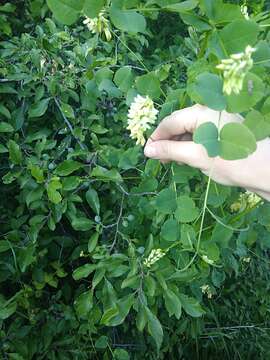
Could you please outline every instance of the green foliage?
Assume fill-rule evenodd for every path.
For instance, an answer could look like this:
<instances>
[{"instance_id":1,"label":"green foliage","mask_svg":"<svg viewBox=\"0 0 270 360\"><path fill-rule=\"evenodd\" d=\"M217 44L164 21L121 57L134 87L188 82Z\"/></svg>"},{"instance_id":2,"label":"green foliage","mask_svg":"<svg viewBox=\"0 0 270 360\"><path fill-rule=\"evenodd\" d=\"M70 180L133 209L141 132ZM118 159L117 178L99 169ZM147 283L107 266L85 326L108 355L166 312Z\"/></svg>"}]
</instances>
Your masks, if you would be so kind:
<instances>
[{"instance_id":1,"label":"green foliage","mask_svg":"<svg viewBox=\"0 0 270 360\"><path fill-rule=\"evenodd\" d=\"M256 141L269 137L269 54L270 48L268 8L257 4L249 8L251 20L245 19L238 5L220 1L173 1L33 0L22 2L18 0L0 6L0 26L2 33L0 71L0 174L1 178L0 299L0 357L6 359L163 359L235 357L241 352L263 360L269 356L269 264L268 260L270 215L269 204L250 206L246 203L239 211L233 212L231 205L239 200L240 191L210 182L197 170L184 165L164 165L154 160L146 160L140 147L135 145L126 128L128 107L138 93L152 98L160 110L159 119L178 109L199 102L214 109L241 112L245 119L244 124L227 124L221 129L207 123L195 131L194 140L206 147L209 155L232 159L244 158L256 150ZM223 94L223 78L215 67L230 54L258 44L253 56L254 66L246 76L241 93L230 96ZM228 327L249 326L254 332L248 336ZM91 27L93 19L101 21L96 28ZM104 21L96 18L102 9ZM260 324L260 332L254 324Z\"/></svg>"}]
</instances>

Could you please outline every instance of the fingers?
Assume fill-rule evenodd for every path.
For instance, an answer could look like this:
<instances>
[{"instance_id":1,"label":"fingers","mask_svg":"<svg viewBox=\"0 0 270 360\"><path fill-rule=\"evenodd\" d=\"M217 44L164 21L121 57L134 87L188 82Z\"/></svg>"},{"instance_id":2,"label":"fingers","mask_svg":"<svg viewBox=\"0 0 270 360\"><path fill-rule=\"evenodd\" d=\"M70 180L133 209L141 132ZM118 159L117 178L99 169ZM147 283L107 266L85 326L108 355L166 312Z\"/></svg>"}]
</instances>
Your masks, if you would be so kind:
<instances>
[{"instance_id":1,"label":"fingers","mask_svg":"<svg viewBox=\"0 0 270 360\"><path fill-rule=\"evenodd\" d=\"M145 156L155 159L162 159L162 161L175 161L179 163L183 163L194 167L206 170L209 168L209 164L211 160L208 156L206 150L200 145L196 144L191 141L177 141L162 140L158 141L152 141L146 146L144 150Z\"/></svg>"},{"instance_id":2,"label":"fingers","mask_svg":"<svg viewBox=\"0 0 270 360\"><path fill-rule=\"evenodd\" d=\"M225 111L219 112L198 104L196 105L173 112L171 115L164 118L153 133L152 132L151 139L147 142L146 146L153 141L162 140L168 140L181 135L188 133L193 133L198 126L203 123L210 121L218 125L222 126L226 123L231 122L240 122L244 119L238 114L232 114Z\"/></svg>"},{"instance_id":3,"label":"fingers","mask_svg":"<svg viewBox=\"0 0 270 360\"><path fill-rule=\"evenodd\" d=\"M187 133L191 133L195 130L197 121L197 117L199 112L198 109L198 105L177 111L173 112L170 116L165 117L161 122L155 131L151 134L151 141L163 140L170 139L175 136Z\"/></svg>"}]
</instances>

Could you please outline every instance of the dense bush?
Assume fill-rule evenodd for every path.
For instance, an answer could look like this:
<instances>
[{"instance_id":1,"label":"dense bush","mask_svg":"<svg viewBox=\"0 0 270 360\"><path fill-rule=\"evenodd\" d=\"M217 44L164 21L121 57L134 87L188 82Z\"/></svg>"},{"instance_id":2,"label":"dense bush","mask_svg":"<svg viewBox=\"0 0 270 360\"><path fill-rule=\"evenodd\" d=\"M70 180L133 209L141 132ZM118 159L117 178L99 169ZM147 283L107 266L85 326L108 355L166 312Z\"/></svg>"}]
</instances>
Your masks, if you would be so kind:
<instances>
[{"instance_id":1,"label":"dense bush","mask_svg":"<svg viewBox=\"0 0 270 360\"><path fill-rule=\"evenodd\" d=\"M127 128L127 112L136 95L150 96L159 112L158 121L175 110L199 102L216 109L242 113L248 120L239 131L233 154L219 149L217 142L208 151L224 157L243 158L253 151L257 140L269 135L269 94L270 38L268 32L270 22L265 1L252 2L248 8L251 17L247 20L238 5L209 0L177 2L173 0L133 1L95 1L49 0L13 1L0 6L0 28L2 32L0 70L0 118L1 229L0 252L0 352L3 359L162 359L169 355L169 359L191 358L266 359L269 355L269 289L270 205L236 189L218 185L192 168L175 164L162 165L157 161L145 159L141 145L135 145ZM239 95L222 93L222 74L216 67L224 57L246 50L247 45L256 46L253 68L245 76L243 88ZM103 7L105 11L95 24L90 18L95 18ZM233 128L222 140L226 142L237 129ZM207 146L199 130L197 140ZM245 144L243 134L247 134L250 143Z\"/></svg>"}]
</instances>

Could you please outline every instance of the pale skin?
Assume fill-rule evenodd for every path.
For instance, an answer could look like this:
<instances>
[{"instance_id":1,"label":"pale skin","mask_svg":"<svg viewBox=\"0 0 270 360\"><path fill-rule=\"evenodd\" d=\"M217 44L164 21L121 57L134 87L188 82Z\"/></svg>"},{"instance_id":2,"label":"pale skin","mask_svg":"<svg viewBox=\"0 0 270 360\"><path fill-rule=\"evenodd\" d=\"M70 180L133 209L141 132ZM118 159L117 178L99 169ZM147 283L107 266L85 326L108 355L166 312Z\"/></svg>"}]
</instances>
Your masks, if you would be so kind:
<instances>
[{"instance_id":1,"label":"pale skin","mask_svg":"<svg viewBox=\"0 0 270 360\"><path fill-rule=\"evenodd\" d=\"M223 111L222 113L209 109L207 106L196 105L176 111L169 116L163 119L146 143L144 151L145 156L165 162L175 161L180 164L185 164L197 168L217 182L224 185L241 187L256 193L266 200L270 201L270 139L268 138L258 142L256 151L245 159L229 161L221 159L220 157L210 158L202 145L197 144L192 141L192 134L198 126L205 122L214 122L217 126L221 127L228 122L242 122L243 118L238 114L233 114Z\"/></svg>"}]
</instances>

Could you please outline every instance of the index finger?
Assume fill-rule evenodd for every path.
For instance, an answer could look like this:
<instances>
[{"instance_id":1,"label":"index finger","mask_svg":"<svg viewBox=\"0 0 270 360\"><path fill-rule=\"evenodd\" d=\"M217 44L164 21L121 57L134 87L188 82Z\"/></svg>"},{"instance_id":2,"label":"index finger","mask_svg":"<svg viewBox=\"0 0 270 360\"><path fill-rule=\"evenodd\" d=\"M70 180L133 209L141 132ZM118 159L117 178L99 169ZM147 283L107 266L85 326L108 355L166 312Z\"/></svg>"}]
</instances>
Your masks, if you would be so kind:
<instances>
[{"instance_id":1,"label":"index finger","mask_svg":"<svg viewBox=\"0 0 270 360\"><path fill-rule=\"evenodd\" d=\"M186 133L193 133L196 128L197 124L198 116L199 108L198 110L199 105L194 105L194 106L187 108L182 109L174 112L170 115L164 118L152 134L148 142L149 143L153 141L163 140L167 140L172 138L177 135L182 135Z\"/></svg>"}]
</instances>

